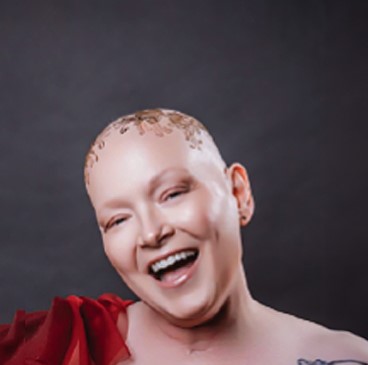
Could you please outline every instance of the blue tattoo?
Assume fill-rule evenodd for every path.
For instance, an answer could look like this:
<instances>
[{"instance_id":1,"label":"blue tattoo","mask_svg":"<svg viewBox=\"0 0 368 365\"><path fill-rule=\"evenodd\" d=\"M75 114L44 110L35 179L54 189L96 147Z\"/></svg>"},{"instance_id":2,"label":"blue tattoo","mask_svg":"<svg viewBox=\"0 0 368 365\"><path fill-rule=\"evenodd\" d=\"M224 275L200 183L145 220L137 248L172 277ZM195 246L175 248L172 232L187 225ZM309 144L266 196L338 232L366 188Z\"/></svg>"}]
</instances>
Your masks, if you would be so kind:
<instances>
[{"instance_id":1,"label":"blue tattoo","mask_svg":"<svg viewBox=\"0 0 368 365\"><path fill-rule=\"evenodd\" d=\"M366 362L359 361L355 360L341 360L329 361L325 361L318 359L314 361L311 361L303 359L299 359L298 361L298 365L337 365L341 364L352 365L368 365L368 363Z\"/></svg>"}]
</instances>

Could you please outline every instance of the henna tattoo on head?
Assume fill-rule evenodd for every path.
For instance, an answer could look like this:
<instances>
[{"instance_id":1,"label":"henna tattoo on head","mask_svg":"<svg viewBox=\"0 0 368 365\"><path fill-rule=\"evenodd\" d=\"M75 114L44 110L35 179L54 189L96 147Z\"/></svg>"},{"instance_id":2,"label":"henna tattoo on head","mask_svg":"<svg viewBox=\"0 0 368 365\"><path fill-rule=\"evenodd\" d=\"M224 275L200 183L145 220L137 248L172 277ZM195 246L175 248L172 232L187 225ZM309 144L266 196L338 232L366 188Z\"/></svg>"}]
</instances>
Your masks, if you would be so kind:
<instances>
[{"instance_id":1,"label":"henna tattoo on head","mask_svg":"<svg viewBox=\"0 0 368 365\"><path fill-rule=\"evenodd\" d=\"M208 131L204 125L193 117L177 111L165 109L147 109L124 116L110 123L97 137L90 147L85 159L84 174L85 183L89 185L89 174L88 169L93 167L95 163L99 161L98 151L105 147L107 137L113 132L117 132L124 135L131 127L135 127L141 136L148 132L153 132L157 137L162 137L173 132L173 127L177 128L184 133L185 138L189 143L189 147L200 150L203 142L200 136L202 131L209 135Z\"/></svg>"}]
</instances>

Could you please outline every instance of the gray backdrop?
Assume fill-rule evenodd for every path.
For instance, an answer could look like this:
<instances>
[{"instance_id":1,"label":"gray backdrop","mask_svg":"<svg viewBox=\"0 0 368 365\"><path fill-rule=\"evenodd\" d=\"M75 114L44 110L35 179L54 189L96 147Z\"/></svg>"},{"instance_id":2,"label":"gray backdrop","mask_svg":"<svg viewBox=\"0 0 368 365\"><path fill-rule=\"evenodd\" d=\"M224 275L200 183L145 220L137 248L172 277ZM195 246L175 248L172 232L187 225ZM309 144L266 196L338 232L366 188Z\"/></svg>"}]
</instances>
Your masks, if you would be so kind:
<instances>
[{"instance_id":1,"label":"gray backdrop","mask_svg":"<svg viewBox=\"0 0 368 365\"><path fill-rule=\"evenodd\" d=\"M368 1L291 1L255 0L117 1L36 1L2 0L0 4L0 100L1 130L0 189L1 221L0 269L1 281L0 322L9 321L17 308L32 310L46 309L53 297L75 294L95 297L104 292L115 292L126 298L130 295L104 257L99 236L83 185L83 161L90 142L106 123L122 114L145 108L158 106L178 109L198 117L208 125L228 162L238 160L246 165L250 174L257 206L253 222L244 232L244 258L251 291L257 299L271 306L334 328L343 328L368 337L367 238L367 188L368 6Z\"/></svg>"}]
</instances>

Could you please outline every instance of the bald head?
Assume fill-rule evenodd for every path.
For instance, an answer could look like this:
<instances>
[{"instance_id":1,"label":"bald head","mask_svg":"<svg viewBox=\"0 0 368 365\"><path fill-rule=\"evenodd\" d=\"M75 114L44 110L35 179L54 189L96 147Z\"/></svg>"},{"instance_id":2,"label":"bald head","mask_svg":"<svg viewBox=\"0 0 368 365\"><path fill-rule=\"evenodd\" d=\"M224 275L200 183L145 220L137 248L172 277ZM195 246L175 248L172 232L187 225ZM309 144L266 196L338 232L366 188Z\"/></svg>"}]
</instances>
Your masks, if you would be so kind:
<instances>
[{"instance_id":1,"label":"bald head","mask_svg":"<svg viewBox=\"0 0 368 365\"><path fill-rule=\"evenodd\" d=\"M201 151L220 166L224 168L225 164L213 140L208 131L203 124L194 118L178 111L163 109L147 109L130 114L119 118L111 123L99 134L90 148L86 156L84 172L85 182L88 187L90 180L90 174L96 163L98 163L103 149L105 148L112 136L120 135L124 135L129 138L136 138L138 134L141 138L148 134L153 135L158 138L164 138L172 133L176 130L180 132L190 148ZM126 133L133 130L136 133ZM120 143L124 143L123 137Z\"/></svg>"},{"instance_id":2,"label":"bald head","mask_svg":"<svg viewBox=\"0 0 368 365\"><path fill-rule=\"evenodd\" d=\"M188 115L170 110L155 109L138 112L121 118L113 122L99 135L88 153L85 170L87 191L95 211L106 254L114 268L136 295L161 313L175 321L179 318L192 319L199 315L198 324L212 316L208 309L217 311L234 282L241 262L240 225L244 225L249 221L253 209L250 188L244 168L238 164L233 164L227 168L211 137L201 123ZM181 275L181 279L168 276L168 282L163 284L149 272L151 263L160 256L191 249L199 254L202 263L195 280L189 280L189 276ZM166 284L188 295L176 302L177 291L164 289ZM191 283L184 286L183 278Z\"/></svg>"}]
</instances>

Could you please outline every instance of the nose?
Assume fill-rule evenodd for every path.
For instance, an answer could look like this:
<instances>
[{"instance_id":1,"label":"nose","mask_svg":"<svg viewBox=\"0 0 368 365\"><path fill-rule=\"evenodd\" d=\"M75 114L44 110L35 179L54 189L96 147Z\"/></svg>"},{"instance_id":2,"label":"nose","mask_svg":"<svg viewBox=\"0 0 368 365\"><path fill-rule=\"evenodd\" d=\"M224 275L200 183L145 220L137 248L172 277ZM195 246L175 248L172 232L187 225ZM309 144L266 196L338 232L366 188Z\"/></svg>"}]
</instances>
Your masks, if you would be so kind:
<instances>
[{"instance_id":1,"label":"nose","mask_svg":"<svg viewBox=\"0 0 368 365\"><path fill-rule=\"evenodd\" d=\"M158 212L152 209L144 215L141 219L141 223L140 230L138 238L138 244L142 247L159 247L165 244L168 238L169 238L176 232L172 225L167 222L165 218Z\"/></svg>"}]
</instances>

